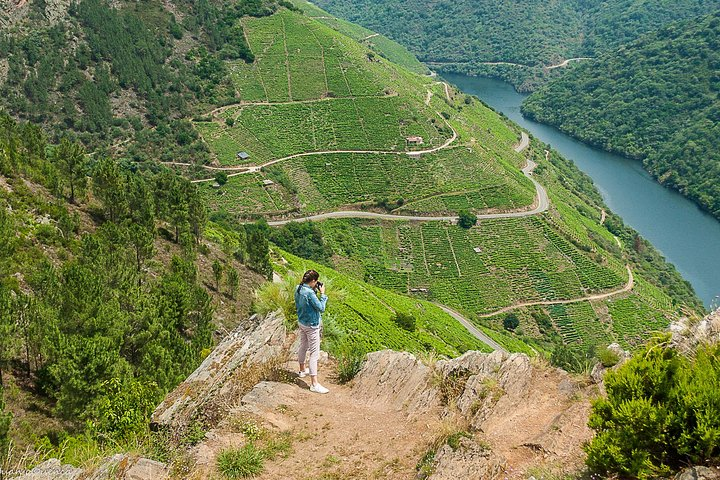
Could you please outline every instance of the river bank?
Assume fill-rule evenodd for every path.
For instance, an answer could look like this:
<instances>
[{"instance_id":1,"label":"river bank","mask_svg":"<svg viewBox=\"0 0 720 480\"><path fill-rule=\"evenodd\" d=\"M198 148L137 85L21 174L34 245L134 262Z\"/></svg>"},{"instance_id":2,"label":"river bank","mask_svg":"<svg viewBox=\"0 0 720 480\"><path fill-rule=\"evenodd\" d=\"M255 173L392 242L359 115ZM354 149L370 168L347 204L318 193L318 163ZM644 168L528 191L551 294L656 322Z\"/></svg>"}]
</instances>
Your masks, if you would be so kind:
<instances>
[{"instance_id":1,"label":"river bank","mask_svg":"<svg viewBox=\"0 0 720 480\"><path fill-rule=\"evenodd\" d=\"M500 80L443 73L443 77L466 93L475 95L541 140L550 145L592 178L608 206L643 236L652 242L693 286L699 296L708 308L720 293L720 223L677 192L662 187L644 170L641 163L588 146L564 134L555 128L525 119L520 112L520 106L526 95L518 93L510 84Z\"/></svg>"}]
</instances>

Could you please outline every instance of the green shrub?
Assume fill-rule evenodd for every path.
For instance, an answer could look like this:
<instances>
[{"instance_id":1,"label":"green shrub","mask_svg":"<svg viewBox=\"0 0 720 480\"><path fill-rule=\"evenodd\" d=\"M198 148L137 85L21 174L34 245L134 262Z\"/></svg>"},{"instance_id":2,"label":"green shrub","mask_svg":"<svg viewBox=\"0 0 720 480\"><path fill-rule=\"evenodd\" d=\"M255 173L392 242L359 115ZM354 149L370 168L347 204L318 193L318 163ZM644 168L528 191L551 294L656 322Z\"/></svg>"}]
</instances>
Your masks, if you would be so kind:
<instances>
[{"instance_id":1,"label":"green shrub","mask_svg":"<svg viewBox=\"0 0 720 480\"><path fill-rule=\"evenodd\" d=\"M235 479L252 477L262 472L264 465L264 454L251 443L250 443L238 449L230 449L222 451L218 456L217 461L217 468L224 477L230 479Z\"/></svg>"},{"instance_id":2,"label":"green shrub","mask_svg":"<svg viewBox=\"0 0 720 480\"><path fill-rule=\"evenodd\" d=\"M227 173L223 171L219 171L215 176L215 181L221 186L226 184L228 180L228 175Z\"/></svg>"},{"instance_id":3,"label":"green shrub","mask_svg":"<svg viewBox=\"0 0 720 480\"><path fill-rule=\"evenodd\" d=\"M324 312L322 320L322 341L321 348L329 353L336 354L346 335L346 334L340 326L335 316L327 312Z\"/></svg>"},{"instance_id":4,"label":"green shrub","mask_svg":"<svg viewBox=\"0 0 720 480\"><path fill-rule=\"evenodd\" d=\"M458 225L463 228L468 229L476 225L477 221L477 216L466 210L461 210L459 213Z\"/></svg>"},{"instance_id":5,"label":"green shrub","mask_svg":"<svg viewBox=\"0 0 720 480\"><path fill-rule=\"evenodd\" d=\"M361 370L364 362L365 352L353 346L342 348L337 354L337 367L338 381L342 384L350 382Z\"/></svg>"},{"instance_id":6,"label":"green shrub","mask_svg":"<svg viewBox=\"0 0 720 480\"><path fill-rule=\"evenodd\" d=\"M513 331L519 326L520 322L516 315L514 314L509 314L504 318L503 322L503 326L506 330L511 331Z\"/></svg>"},{"instance_id":7,"label":"green shrub","mask_svg":"<svg viewBox=\"0 0 720 480\"><path fill-rule=\"evenodd\" d=\"M597 350L597 357L601 364L606 368L611 367L617 365L620 359L619 355L615 352L611 350L606 347L603 347Z\"/></svg>"},{"instance_id":8,"label":"green shrub","mask_svg":"<svg viewBox=\"0 0 720 480\"><path fill-rule=\"evenodd\" d=\"M720 460L720 346L702 347L693 359L682 356L670 346L668 334L654 339L625 365L604 377L608 396L594 402L589 425L597 434L586 447L588 466L601 473L643 479L667 476L686 465L716 463Z\"/></svg>"},{"instance_id":9,"label":"green shrub","mask_svg":"<svg viewBox=\"0 0 720 480\"><path fill-rule=\"evenodd\" d=\"M410 313L402 312L397 312L393 318L394 323L405 330L412 332L416 330L416 320L414 316Z\"/></svg>"},{"instance_id":10,"label":"green shrub","mask_svg":"<svg viewBox=\"0 0 720 480\"><path fill-rule=\"evenodd\" d=\"M294 293L299 281L297 280L303 276L294 272L288 272L280 282L267 282L262 284L256 291L253 306L255 313L266 315L275 311L281 310L285 317L286 325L289 329L296 329L297 315L294 302Z\"/></svg>"},{"instance_id":11,"label":"green shrub","mask_svg":"<svg viewBox=\"0 0 720 480\"><path fill-rule=\"evenodd\" d=\"M583 347L579 345L568 345L560 344L554 348L550 360L551 364L556 367L561 368L571 373L589 374L592 370L596 362L593 346Z\"/></svg>"}]
</instances>

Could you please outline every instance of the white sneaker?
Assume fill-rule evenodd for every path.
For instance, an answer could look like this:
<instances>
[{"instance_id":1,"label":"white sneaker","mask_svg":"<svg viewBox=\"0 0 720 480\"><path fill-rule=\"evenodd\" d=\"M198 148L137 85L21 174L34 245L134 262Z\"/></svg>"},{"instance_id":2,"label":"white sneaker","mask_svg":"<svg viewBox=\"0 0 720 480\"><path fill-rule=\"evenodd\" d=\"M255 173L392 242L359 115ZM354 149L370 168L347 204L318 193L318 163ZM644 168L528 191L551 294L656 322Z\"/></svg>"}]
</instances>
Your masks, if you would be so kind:
<instances>
[{"instance_id":1,"label":"white sneaker","mask_svg":"<svg viewBox=\"0 0 720 480\"><path fill-rule=\"evenodd\" d=\"M329 393L329 390L318 383L315 384L310 386L310 391L316 393L325 394Z\"/></svg>"},{"instance_id":2,"label":"white sneaker","mask_svg":"<svg viewBox=\"0 0 720 480\"><path fill-rule=\"evenodd\" d=\"M299 378L303 378L310 374L309 368L307 368L303 371L299 371L298 374L298 376Z\"/></svg>"}]
</instances>

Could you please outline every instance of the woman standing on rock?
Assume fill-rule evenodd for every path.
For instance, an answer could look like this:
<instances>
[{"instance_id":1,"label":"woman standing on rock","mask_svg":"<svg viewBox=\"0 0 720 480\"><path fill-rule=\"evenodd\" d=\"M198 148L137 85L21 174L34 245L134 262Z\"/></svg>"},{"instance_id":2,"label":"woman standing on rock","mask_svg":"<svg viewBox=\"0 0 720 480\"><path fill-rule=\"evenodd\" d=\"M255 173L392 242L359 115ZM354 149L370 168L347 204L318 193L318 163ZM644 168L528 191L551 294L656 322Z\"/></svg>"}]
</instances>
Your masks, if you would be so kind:
<instances>
[{"instance_id":1,"label":"woman standing on rock","mask_svg":"<svg viewBox=\"0 0 720 480\"><path fill-rule=\"evenodd\" d=\"M307 270L304 275L301 282L295 291L295 302L299 324L300 344L298 355L299 369L299 377L302 378L309 374L311 378L310 391L323 394L328 393L328 389L322 386L317 379L317 370L320 348L320 331L321 315L325 310L328 298L325 294L325 286L319 281L319 274L314 270ZM305 368L305 359L309 352L309 368ZM318 290L320 294L319 300L317 294Z\"/></svg>"}]
</instances>

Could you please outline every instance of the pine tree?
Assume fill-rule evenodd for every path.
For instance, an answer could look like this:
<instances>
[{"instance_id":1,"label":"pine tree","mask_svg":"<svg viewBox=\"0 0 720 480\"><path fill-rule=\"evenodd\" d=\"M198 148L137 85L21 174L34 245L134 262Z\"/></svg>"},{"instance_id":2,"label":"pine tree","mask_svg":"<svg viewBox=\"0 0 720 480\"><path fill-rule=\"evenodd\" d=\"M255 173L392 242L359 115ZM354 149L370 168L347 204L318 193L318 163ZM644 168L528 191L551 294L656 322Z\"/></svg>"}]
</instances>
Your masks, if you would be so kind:
<instances>
[{"instance_id":1,"label":"pine tree","mask_svg":"<svg viewBox=\"0 0 720 480\"><path fill-rule=\"evenodd\" d=\"M128 214L127 190L127 186L125 177L122 172L119 164L116 159L108 158L103 158L99 160L94 169L92 179L94 195L102 201L107 219L113 222L118 222Z\"/></svg>"},{"instance_id":2,"label":"pine tree","mask_svg":"<svg viewBox=\"0 0 720 480\"><path fill-rule=\"evenodd\" d=\"M228 289L229 294L232 299L235 299L239 283L240 278L239 274L235 268L229 267L227 273L226 278Z\"/></svg>"},{"instance_id":3,"label":"pine tree","mask_svg":"<svg viewBox=\"0 0 720 480\"><path fill-rule=\"evenodd\" d=\"M54 150L53 160L61 175L63 184L68 186L70 190L69 201L74 204L76 199L76 194L80 193L86 185L88 160L87 160L84 149L81 144L70 141L68 138L63 138L58 147Z\"/></svg>"},{"instance_id":4,"label":"pine tree","mask_svg":"<svg viewBox=\"0 0 720 480\"><path fill-rule=\"evenodd\" d=\"M212 265L212 268L215 281L216 291L220 292L220 284L223 274L224 268L222 264L217 260L215 260Z\"/></svg>"}]
</instances>

